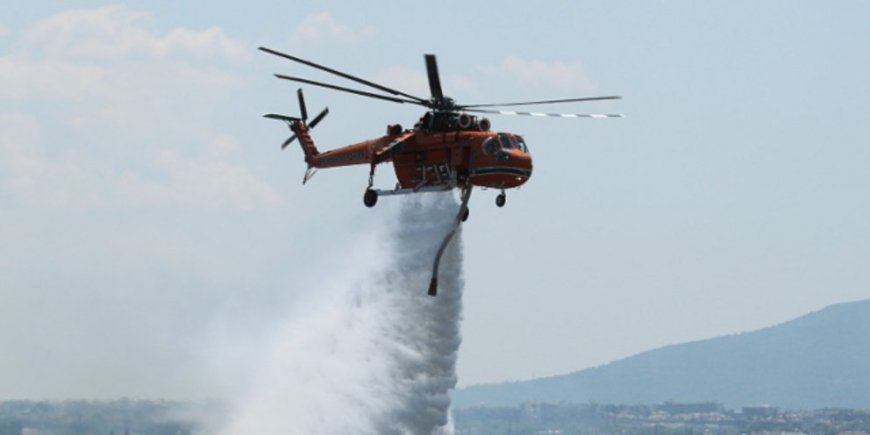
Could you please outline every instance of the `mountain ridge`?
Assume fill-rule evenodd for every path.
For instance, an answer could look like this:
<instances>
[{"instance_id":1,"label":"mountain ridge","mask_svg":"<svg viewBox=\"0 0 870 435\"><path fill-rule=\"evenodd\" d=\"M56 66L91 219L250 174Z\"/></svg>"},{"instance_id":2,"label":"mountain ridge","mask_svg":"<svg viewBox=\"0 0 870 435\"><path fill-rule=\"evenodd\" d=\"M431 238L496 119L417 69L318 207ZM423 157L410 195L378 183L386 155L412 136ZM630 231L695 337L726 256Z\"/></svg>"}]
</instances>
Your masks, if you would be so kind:
<instances>
[{"instance_id":1,"label":"mountain ridge","mask_svg":"<svg viewBox=\"0 0 870 435\"><path fill-rule=\"evenodd\" d=\"M516 382L473 386L455 391L452 398L455 408L479 405L498 406L514 406L526 401L628 403L657 403L671 400L681 402L717 401L733 408L763 403L789 408L851 407L870 408L870 299L835 304L782 323L752 331L660 347L602 365L566 374Z\"/></svg>"}]
</instances>

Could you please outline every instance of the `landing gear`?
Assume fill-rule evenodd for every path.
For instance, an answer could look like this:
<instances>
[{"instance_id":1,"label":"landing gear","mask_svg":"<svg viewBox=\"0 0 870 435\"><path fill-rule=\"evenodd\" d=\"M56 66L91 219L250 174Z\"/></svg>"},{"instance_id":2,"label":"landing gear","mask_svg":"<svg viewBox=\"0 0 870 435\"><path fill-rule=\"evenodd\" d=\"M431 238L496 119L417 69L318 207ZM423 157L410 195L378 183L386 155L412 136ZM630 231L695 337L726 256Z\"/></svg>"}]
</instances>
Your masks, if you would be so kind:
<instances>
[{"instance_id":1,"label":"landing gear","mask_svg":"<svg viewBox=\"0 0 870 435\"><path fill-rule=\"evenodd\" d=\"M469 216L469 209L466 207L462 213L461 216L461 222L466 222Z\"/></svg>"},{"instance_id":2,"label":"landing gear","mask_svg":"<svg viewBox=\"0 0 870 435\"><path fill-rule=\"evenodd\" d=\"M372 188L376 164L372 162L368 181L368 185L364 195L363 201L366 207L374 207L378 199L378 195L377 191Z\"/></svg>"},{"instance_id":3,"label":"landing gear","mask_svg":"<svg viewBox=\"0 0 870 435\"><path fill-rule=\"evenodd\" d=\"M505 205L506 201L506 195L504 191L502 191L496 198L495 202L498 207L502 207Z\"/></svg>"},{"instance_id":4,"label":"landing gear","mask_svg":"<svg viewBox=\"0 0 870 435\"><path fill-rule=\"evenodd\" d=\"M366 190L364 196L363 201L366 207L374 207L378 199L378 195L376 191L370 188Z\"/></svg>"}]
</instances>

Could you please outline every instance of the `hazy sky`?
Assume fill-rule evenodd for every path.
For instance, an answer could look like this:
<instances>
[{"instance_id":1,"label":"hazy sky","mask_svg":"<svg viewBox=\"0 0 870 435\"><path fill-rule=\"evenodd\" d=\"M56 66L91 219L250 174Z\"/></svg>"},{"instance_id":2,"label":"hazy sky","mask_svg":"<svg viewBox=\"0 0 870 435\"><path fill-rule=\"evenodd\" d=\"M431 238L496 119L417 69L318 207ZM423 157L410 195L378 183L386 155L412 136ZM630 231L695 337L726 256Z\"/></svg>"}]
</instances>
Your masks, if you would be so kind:
<instances>
[{"instance_id":1,"label":"hazy sky","mask_svg":"<svg viewBox=\"0 0 870 435\"><path fill-rule=\"evenodd\" d=\"M445 94L467 103L617 94L624 100L559 106L563 112L621 112L627 118L598 120L491 117L494 129L524 134L536 167L528 185L510 193L504 209L494 207L495 192L475 192L464 233L466 288L458 372L460 385L559 374L604 363L662 345L760 328L839 302L870 296L870 109L870 4L863 2L720 1L624 2L429 2L424 6L386 2L168 2L40 2L7 0L0 4L0 398L135 396L190 397L214 387L204 364L216 339L258 337L309 297L334 272L376 260L351 255L372 230L391 225L397 201L385 197L372 211L361 205L367 168L322 171L303 188L304 163L298 147L278 150L288 133L282 124L260 118L264 112L296 113L295 85L272 78L272 72L336 80L255 50L260 44L279 49L420 95L427 95L422 53L437 53ZM413 108L305 87L311 113L328 104L331 113L312 134L322 150L381 135L389 123L411 126L423 112ZM375 183L384 188L395 182L391 167L382 166Z\"/></svg>"}]
</instances>

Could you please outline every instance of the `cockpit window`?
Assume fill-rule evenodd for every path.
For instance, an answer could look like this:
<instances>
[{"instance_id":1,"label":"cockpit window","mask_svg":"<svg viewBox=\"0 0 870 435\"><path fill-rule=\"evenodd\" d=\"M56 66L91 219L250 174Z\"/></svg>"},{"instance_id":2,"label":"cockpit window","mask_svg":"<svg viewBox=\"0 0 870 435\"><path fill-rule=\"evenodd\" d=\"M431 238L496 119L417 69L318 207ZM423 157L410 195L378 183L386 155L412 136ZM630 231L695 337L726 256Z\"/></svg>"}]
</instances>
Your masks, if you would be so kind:
<instances>
[{"instance_id":1,"label":"cockpit window","mask_svg":"<svg viewBox=\"0 0 870 435\"><path fill-rule=\"evenodd\" d=\"M486 139L483 144L484 150L487 154L491 154L495 153L501 149L508 150L513 149L517 149L523 152L528 152L528 149L522 137L517 135L505 134L498 134L497 136Z\"/></svg>"},{"instance_id":2,"label":"cockpit window","mask_svg":"<svg viewBox=\"0 0 870 435\"><path fill-rule=\"evenodd\" d=\"M507 135L499 135L500 143L501 141L502 148L506 149L510 149L514 147L510 139Z\"/></svg>"},{"instance_id":3,"label":"cockpit window","mask_svg":"<svg viewBox=\"0 0 870 435\"><path fill-rule=\"evenodd\" d=\"M524 140L521 136L515 135L515 139L517 143L518 148L524 152L528 152L528 149L524 141Z\"/></svg>"}]
</instances>

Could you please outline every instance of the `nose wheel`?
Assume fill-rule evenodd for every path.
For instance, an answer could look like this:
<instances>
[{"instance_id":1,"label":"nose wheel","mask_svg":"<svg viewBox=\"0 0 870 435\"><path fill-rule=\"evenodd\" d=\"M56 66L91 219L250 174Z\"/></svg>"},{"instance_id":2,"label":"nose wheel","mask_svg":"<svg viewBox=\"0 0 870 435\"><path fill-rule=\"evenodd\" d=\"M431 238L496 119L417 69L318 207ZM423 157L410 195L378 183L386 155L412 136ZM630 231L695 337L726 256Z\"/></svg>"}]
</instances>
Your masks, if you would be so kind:
<instances>
[{"instance_id":1,"label":"nose wheel","mask_svg":"<svg viewBox=\"0 0 870 435\"><path fill-rule=\"evenodd\" d=\"M506 195L504 191L502 191L496 198L495 202L498 207L502 207L505 205L506 201Z\"/></svg>"}]
</instances>

